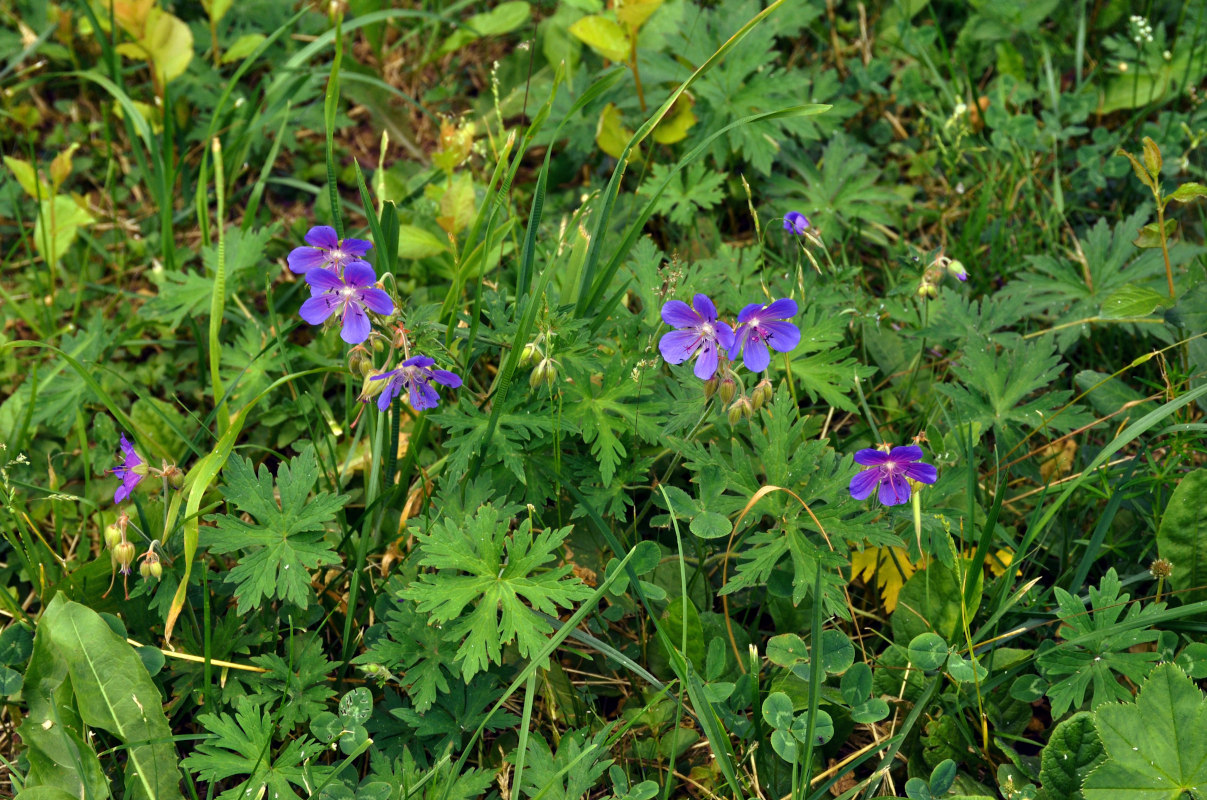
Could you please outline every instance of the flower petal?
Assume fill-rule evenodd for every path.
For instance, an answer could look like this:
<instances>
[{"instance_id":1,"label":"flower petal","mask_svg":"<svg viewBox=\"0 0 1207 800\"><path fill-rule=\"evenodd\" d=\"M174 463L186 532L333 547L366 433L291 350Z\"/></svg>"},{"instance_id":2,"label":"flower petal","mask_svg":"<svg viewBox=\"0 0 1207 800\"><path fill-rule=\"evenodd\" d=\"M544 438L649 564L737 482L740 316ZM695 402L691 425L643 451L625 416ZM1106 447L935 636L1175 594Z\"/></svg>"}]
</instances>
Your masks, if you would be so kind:
<instances>
[{"instance_id":1,"label":"flower petal","mask_svg":"<svg viewBox=\"0 0 1207 800\"><path fill-rule=\"evenodd\" d=\"M743 349L743 362L746 368L753 373L760 373L768 368L770 361L770 354L765 344L761 340L755 339L751 339Z\"/></svg>"},{"instance_id":2,"label":"flower petal","mask_svg":"<svg viewBox=\"0 0 1207 800\"><path fill-rule=\"evenodd\" d=\"M718 366L719 360L715 342L711 341L705 341L700 349L700 353L694 368L694 373L696 377L702 380L708 380L714 377Z\"/></svg>"},{"instance_id":3,"label":"flower petal","mask_svg":"<svg viewBox=\"0 0 1207 800\"><path fill-rule=\"evenodd\" d=\"M889 506L903 504L909 500L911 492L908 482L900 472L894 471L883 474L878 496L882 504Z\"/></svg>"},{"instance_id":4,"label":"flower petal","mask_svg":"<svg viewBox=\"0 0 1207 800\"><path fill-rule=\"evenodd\" d=\"M366 240L351 238L347 238L340 244L339 249L344 253L355 256L360 256L365 254L373 247L372 243Z\"/></svg>"},{"instance_id":5,"label":"flower petal","mask_svg":"<svg viewBox=\"0 0 1207 800\"><path fill-rule=\"evenodd\" d=\"M863 500L870 496L880 482L882 477L880 469L869 469L858 473L851 479L849 490L852 497L857 500Z\"/></svg>"},{"instance_id":6,"label":"flower petal","mask_svg":"<svg viewBox=\"0 0 1207 800\"><path fill-rule=\"evenodd\" d=\"M315 247L331 250L335 249L339 246L339 242L335 228L328 226L315 226L309 230L304 238L307 243Z\"/></svg>"},{"instance_id":7,"label":"flower petal","mask_svg":"<svg viewBox=\"0 0 1207 800\"><path fill-rule=\"evenodd\" d=\"M790 318L796 314L798 310L797 303L790 298L782 298L774 301L766 306L763 311L759 316L764 319L781 320Z\"/></svg>"},{"instance_id":8,"label":"flower petal","mask_svg":"<svg viewBox=\"0 0 1207 800\"><path fill-rule=\"evenodd\" d=\"M374 381L378 380L391 379L398 375L399 370L396 369L389 371L376 375L370 376L369 380Z\"/></svg>"},{"instance_id":9,"label":"flower petal","mask_svg":"<svg viewBox=\"0 0 1207 800\"><path fill-rule=\"evenodd\" d=\"M900 446L892 448L888 455L890 460L896 462L910 462L919 461L923 456L923 451L918 445L910 445L908 446Z\"/></svg>"},{"instance_id":10,"label":"flower petal","mask_svg":"<svg viewBox=\"0 0 1207 800\"><path fill-rule=\"evenodd\" d=\"M709 297L699 293L694 295L692 305L696 312L704 319L711 322L717 320L717 312L715 306Z\"/></svg>"},{"instance_id":11,"label":"flower petal","mask_svg":"<svg viewBox=\"0 0 1207 800\"><path fill-rule=\"evenodd\" d=\"M933 465L922 463L910 463L905 465L902 471L906 477L925 484L934 484L937 479L937 470Z\"/></svg>"},{"instance_id":12,"label":"flower petal","mask_svg":"<svg viewBox=\"0 0 1207 800\"><path fill-rule=\"evenodd\" d=\"M304 274L313 269L322 267L326 262L326 253L322 250L311 247L298 247L291 251L287 257L287 263L291 271L300 274Z\"/></svg>"},{"instance_id":13,"label":"flower petal","mask_svg":"<svg viewBox=\"0 0 1207 800\"><path fill-rule=\"evenodd\" d=\"M745 323L754 315L763 308L763 305L758 303L753 303L746 306L740 311L737 317L737 323Z\"/></svg>"},{"instance_id":14,"label":"flower petal","mask_svg":"<svg viewBox=\"0 0 1207 800\"><path fill-rule=\"evenodd\" d=\"M359 290L358 296L363 305L370 310L382 315L391 315L394 311L394 304L388 293L380 289L374 288L364 288Z\"/></svg>"},{"instance_id":15,"label":"flower petal","mask_svg":"<svg viewBox=\"0 0 1207 800\"><path fill-rule=\"evenodd\" d=\"M367 315L364 310L358 303L348 301L345 305L342 320L341 339L350 344L358 344L366 340L371 332L371 325Z\"/></svg>"},{"instance_id":16,"label":"flower petal","mask_svg":"<svg viewBox=\"0 0 1207 800\"><path fill-rule=\"evenodd\" d=\"M424 381L411 381L409 397L413 408L417 411L427 410L437 407L439 399L438 395L434 389Z\"/></svg>"},{"instance_id":17,"label":"flower petal","mask_svg":"<svg viewBox=\"0 0 1207 800\"><path fill-rule=\"evenodd\" d=\"M462 383L461 377L449 371L437 369L432 369L432 379L441 384L447 387L454 388L460 387Z\"/></svg>"},{"instance_id":18,"label":"flower petal","mask_svg":"<svg viewBox=\"0 0 1207 800\"><path fill-rule=\"evenodd\" d=\"M350 286L365 287L373 285L376 281L376 276L372 267L366 262L357 260L347 263L344 269L344 282Z\"/></svg>"},{"instance_id":19,"label":"flower petal","mask_svg":"<svg viewBox=\"0 0 1207 800\"><path fill-rule=\"evenodd\" d=\"M889 455L879 450L869 448L857 451L854 456L855 462L865 466L880 466L886 463L889 459Z\"/></svg>"},{"instance_id":20,"label":"flower petal","mask_svg":"<svg viewBox=\"0 0 1207 800\"><path fill-rule=\"evenodd\" d=\"M716 332L716 338L722 349L727 351L733 346L735 334L733 329L727 323L718 320L714 324Z\"/></svg>"},{"instance_id":21,"label":"flower petal","mask_svg":"<svg viewBox=\"0 0 1207 800\"><path fill-rule=\"evenodd\" d=\"M312 325L319 325L326 321L339 305L337 298L330 294L322 294L307 299L299 309L299 314L303 320Z\"/></svg>"},{"instance_id":22,"label":"flower petal","mask_svg":"<svg viewBox=\"0 0 1207 800\"><path fill-rule=\"evenodd\" d=\"M394 398L400 394L402 389L401 380L392 380L383 390L378 397L377 404L378 409L383 412L387 410ZM386 376L376 376L370 379L377 379Z\"/></svg>"},{"instance_id":23,"label":"flower petal","mask_svg":"<svg viewBox=\"0 0 1207 800\"><path fill-rule=\"evenodd\" d=\"M662 320L667 324L678 328L698 326L703 320L690 306L680 300L671 300L664 304L661 311Z\"/></svg>"},{"instance_id":24,"label":"flower petal","mask_svg":"<svg viewBox=\"0 0 1207 800\"><path fill-rule=\"evenodd\" d=\"M418 354L402 362L402 366L432 367L436 361L427 355Z\"/></svg>"},{"instance_id":25,"label":"flower petal","mask_svg":"<svg viewBox=\"0 0 1207 800\"><path fill-rule=\"evenodd\" d=\"M760 326L764 332L764 337L771 348L779 352L791 352L799 343L801 334L798 328L790 322L775 320L764 321Z\"/></svg>"},{"instance_id":26,"label":"flower petal","mask_svg":"<svg viewBox=\"0 0 1207 800\"><path fill-rule=\"evenodd\" d=\"M659 349L664 359L671 364L680 364L687 360L698 348L701 338L696 332L692 331L675 330L664 334L659 340Z\"/></svg>"},{"instance_id":27,"label":"flower petal","mask_svg":"<svg viewBox=\"0 0 1207 800\"><path fill-rule=\"evenodd\" d=\"M316 290L323 291L339 290L344 288L345 284L331 269L312 269L305 273L305 281Z\"/></svg>"}]
</instances>

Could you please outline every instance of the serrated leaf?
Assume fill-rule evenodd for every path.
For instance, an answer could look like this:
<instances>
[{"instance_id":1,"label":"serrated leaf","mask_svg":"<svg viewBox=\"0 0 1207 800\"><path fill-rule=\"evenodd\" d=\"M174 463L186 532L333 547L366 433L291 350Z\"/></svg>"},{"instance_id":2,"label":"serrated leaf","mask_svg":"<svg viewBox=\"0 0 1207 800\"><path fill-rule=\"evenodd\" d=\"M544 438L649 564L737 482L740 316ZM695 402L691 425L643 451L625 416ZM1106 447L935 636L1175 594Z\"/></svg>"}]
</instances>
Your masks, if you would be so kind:
<instances>
[{"instance_id":1,"label":"serrated leaf","mask_svg":"<svg viewBox=\"0 0 1207 800\"><path fill-rule=\"evenodd\" d=\"M1207 699L1176 665L1166 663L1157 667L1144 683L1134 703L1104 705L1095 712L1095 725L1108 758L1087 776L1082 791L1087 800L1116 800L1121 797L1138 800L1179 800L1187 793L1200 798L1207 789Z\"/></svg>"},{"instance_id":2,"label":"serrated leaf","mask_svg":"<svg viewBox=\"0 0 1207 800\"><path fill-rule=\"evenodd\" d=\"M257 473L250 459L232 456L223 472L226 500L255 519L250 523L230 513L206 517L217 525L209 537L209 549L216 553L244 551L237 565L227 574L226 582L234 584L239 614L261 606L266 599L286 601L304 609L311 602L310 569L339 562L339 556L325 540L325 526L348 500L346 496L320 493L313 498L308 497L318 477L317 461L312 447L308 446L300 455L279 466L276 484L280 497L279 506L275 496L273 478L264 464Z\"/></svg>"},{"instance_id":3,"label":"serrated leaf","mask_svg":"<svg viewBox=\"0 0 1207 800\"><path fill-rule=\"evenodd\" d=\"M1207 554L1207 469L1199 468L1188 473L1179 482L1162 513L1157 539L1159 554L1173 564L1173 571L1167 580L1171 588L1178 591L1184 603L1193 603L1207 598Z\"/></svg>"},{"instance_id":4,"label":"serrated leaf","mask_svg":"<svg viewBox=\"0 0 1207 800\"><path fill-rule=\"evenodd\" d=\"M1050 737L1041 754L1040 782L1048 797L1072 800L1084 800L1081 788L1086 776L1107 757L1095 728L1093 715L1087 712L1080 712L1058 724L1053 730Z\"/></svg>"},{"instance_id":5,"label":"serrated leaf","mask_svg":"<svg viewBox=\"0 0 1207 800\"><path fill-rule=\"evenodd\" d=\"M1171 302L1169 297L1161 294L1151 289L1132 284L1128 284L1114 291L1103 303L1103 315L1109 318L1136 317L1141 317L1150 315L1157 309L1167 305Z\"/></svg>"},{"instance_id":6,"label":"serrated leaf","mask_svg":"<svg viewBox=\"0 0 1207 800\"><path fill-rule=\"evenodd\" d=\"M618 23L602 15L588 15L578 20L569 27L570 33L608 60L622 62L628 59L631 49L631 43L628 35Z\"/></svg>"},{"instance_id":7,"label":"serrated leaf","mask_svg":"<svg viewBox=\"0 0 1207 800\"><path fill-rule=\"evenodd\" d=\"M1168 198L1183 203L1188 203L1200 197L1207 197L1207 186L1196 182L1188 182L1179 186Z\"/></svg>"}]
</instances>

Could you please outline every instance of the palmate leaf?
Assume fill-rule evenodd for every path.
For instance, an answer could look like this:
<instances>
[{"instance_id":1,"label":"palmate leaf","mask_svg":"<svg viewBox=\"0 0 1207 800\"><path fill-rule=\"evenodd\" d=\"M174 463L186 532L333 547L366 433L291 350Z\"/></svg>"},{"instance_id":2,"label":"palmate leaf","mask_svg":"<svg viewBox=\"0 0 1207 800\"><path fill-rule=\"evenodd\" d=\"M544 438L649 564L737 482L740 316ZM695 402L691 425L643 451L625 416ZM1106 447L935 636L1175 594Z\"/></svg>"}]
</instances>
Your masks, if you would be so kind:
<instances>
[{"instance_id":1,"label":"palmate leaf","mask_svg":"<svg viewBox=\"0 0 1207 800\"><path fill-rule=\"evenodd\" d=\"M484 447L487 454L484 464L501 463L523 484L527 484L526 456L545 447L547 438L558 424L564 430L573 430L572 426L560 415L538 414L519 410L519 405L527 402L522 392L513 391L507 401L509 409L500 414L489 445L484 442L490 416L476 409L468 400L463 400L462 405L435 415L433 420L449 433L445 443L449 459L447 473L451 479L465 476L473 457Z\"/></svg>"},{"instance_id":2,"label":"palmate leaf","mask_svg":"<svg viewBox=\"0 0 1207 800\"><path fill-rule=\"evenodd\" d=\"M610 362L602 376L594 376L573 366L567 366L567 373L574 378L564 384L566 399L566 412L580 428L584 442L591 445L591 452L597 459L604 485L611 484L619 463L630 454L622 439L629 439L634 431L644 440L651 441L657 436L658 427L651 413L639 413L641 401L649 397L641 383L632 379L632 365L618 356Z\"/></svg>"},{"instance_id":3,"label":"palmate leaf","mask_svg":"<svg viewBox=\"0 0 1207 800\"><path fill-rule=\"evenodd\" d=\"M723 186L728 173L710 170L703 161L696 161L686 170L680 172L669 182L655 206L655 213L665 215L674 225L687 226L699 212L711 209L724 199ZM663 164L654 164L649 175L638 193L650 194L665 181L673 167Z\"/></svg>"},{"instance_id":4,"label":"palmate leaf","mask_svg":"<svg viewBox=\"0 0 1207 800\"><path fill-rule=\"evenodd\" d=\"M415 604L410 601L397 602L390 600L396 607L387 612L385 624L371 629L372 635L366 633L366 651L354 659L354 663L379 665L389 671L409 696L417 712L425 713L432 707L438 693L447 693L449 689L448 677L453 674L452 663L455 645L446 642L442 631L428 625L426 617L417 612Z\"/></svg>"},{"instance_id":5,"label":"palmate leaf","mask_svg":"<svg viewBox=\"0 0 1207 800\"><path fill-rule=\"evenodd\" d=\"M459 525L442 519L427 531L415 533L420 546L420 563L437 571L424 574L400 594L403 598L415 601L419 612L430 615L431 622L449 624L449 636L461 641L457 654L465 681L492 663L501 663L501 646L515 642L522 658L534 656L544 645L552 627L536 610L552 616L589 596L591 591L571 574L570 565L547 570L544 566L558 557L556 552L572 528L546 529L534 535L528 518L509 536L510 521L489 504L482 506L471 520Z\"/></svg>"},{"instance_id":6,"label":"palmate leaf","mask_svg":"<svg viewBox=\"0 0 1207 800\"><path fill-rule=\"evenodd\" d=\"M250 523L230 513L206 517L217 525L209 537L210 550L216 553L244 551L237 565L226 577L227 582L234 583L239 615L259 606L266 600L281 600L304 608L308 607L311 591L309 570L319 566L338 562L338 555L324 539L325 526L348 500L347 496L324 493L308 498L318 476L317 460L311 447L307 447L300 455L280 465L276 482L280 497L279 506L274 494L273 479L266 466L261 465L258 475L251 461L238 456L231 458L223 472L226 499L252 518Z\"/></svg>"},{"instance_id":7,"label":"palmate leaf","mask_svg":"<svg viewBox=\"0 0 1207 800\"><path fill-rule=\"evenodd\" d=\"M289 641L289 651L285 656L269 652L251 659L254 664L268 670L257 684L258 693L251 695L253 700L277 708L278 736L289 736L295 726L305 722L326 708L328 700L336 693L327 680L336 667L323 654L322 641L312 634L295 634Z\"/></svg>"},{"instance_id":8,"label":"palmate leaf","mask_svg":"<svg viewBox=\"0 0 1207 800\"><path fill-rule=\"evenodd\" d=\"M1207 698L1176 665L1167 663L1154 669L1133 703L1104 705L1095 712L1095 724L1108 758L1088 775L1082 788L1085 800L1181 800L1188 795L1196 800L1207 797Z\"/></svg>"},{"instance_id":9,"label":"palmate leaf","mask_svg":"<svg viewBox=\"0 0 1207 800\"><path fill-rule=\"evenodd\" d=\"M605 728L591 737L589 729L575 729L563 734L554 752L541 734L534 732L528 739L526 767L521 788L532 798L540 794L552 800L577 800L586 796L613 762L608 757L607 739L612 730Z\"/></svg>"},{"instance_id":10,"label":"palmate leaf","mask_svg":"<svg viewBox=\"0 0 1207 800\"><path fill-rule=\"evenodd\" d=\"M840 345L844 338L847 326L846 318L835 314L824 315L815 307L809 307L800 319L801 341L792 354L791 370L793 378L799 381L812 400L820 400L843 411L856 412L856 406L850 398L856 378L863 379L875 373L875 369L861 364L849 356L854 347Z\"/></svg>"}]
</instances>

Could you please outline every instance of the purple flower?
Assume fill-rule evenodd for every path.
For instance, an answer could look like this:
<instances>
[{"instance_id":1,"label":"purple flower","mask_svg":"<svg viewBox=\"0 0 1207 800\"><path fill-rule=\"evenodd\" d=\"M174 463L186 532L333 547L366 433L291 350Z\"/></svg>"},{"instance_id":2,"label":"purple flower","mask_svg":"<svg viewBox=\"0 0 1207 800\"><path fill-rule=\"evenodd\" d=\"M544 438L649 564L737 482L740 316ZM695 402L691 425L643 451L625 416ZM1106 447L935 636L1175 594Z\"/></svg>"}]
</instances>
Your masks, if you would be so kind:
<instances>
[{"instance_id":1,"label":"purple flower","mask_svg":"<svg viewBox=\"0 0 1207 800\"><path fill-rule=\"evenodd\" d=\"M408 392L408 398L411 405L416 411L420 411L434 408L438 405L439 397L430 384L432 380L447 387L456 388L463 384L460 377L449 371L431 368L435 362L431 357L416 355L402 362L399 368L371 377L370 380L390 380L378 399L377 406L383 412L387 409L394 397L400 395L405 388Z\"/></svg>"},{"instance_id":2,"label":"purple flower","mask_svg":"<svg viewBox=\"0 0 1207 800\"><path fill-rule=\"evenodd\" d=\"M306 275L307 282L312 286L313 296L303 303L299 313L304 320L313 325L321 324L339 309L341 314L341 339L350 344L359 344L367 339L371 330L370 322L365 312L366 308L379 314L388 315L393 313L394 305L388 294L374 286L376 279L375 273L370 265L362 261L353 261L346 264L342 278L327 269L311 269Z\"/></svg>"},{"instance_id":3,"label":"purple flower","mask_svg":"<svg viewBox=\"0 0 1207 800\"><path fill-rule=\"evenodd\" d=\"M712 379L717 369L719 360L718 345L727 349L732 343L734 335L732 328L726 323L718 320L715 306L705 294L694 294L691 308L683 301L671 300L664 304L661 313L664 322L678 329L662 336L659 343L660 352L668 363L679 364L700 353L694 368L694 375L703 380Z\"/></svg>"},{"instance_id":4,"label":"purple flower","mask_svg":"<svg viewBox=\"0 0 1207 800\"><path fill-rule=\"evenodd\" d=\"M937 479L937 471L934 466L920 462L923 456L923 450L916 445L893 447L888 453L874 449L860 449L853 458L857 463L871 468L860 472L851 479L849 490L852 497L858 500L866 499L879 486L879 501L888 506L903 504L910 499L911 489L907 478L926 484L933 484Z\"/></svg>"},{"instance_id":5,"label":"purple flower","mask_svg":"<svg viewBox=\"0 0 1207 800\"><path fill-rule=\"evenodd\" d=\"M783 225L784 229L798 235L803 235L807 229L812 226L805 215L796 211L792 211L785 214Z\"/></svg>"},{"instance_id":6,"label":"purple flower","mask_svg":"<svg viewBox=\"0 0 1207 800\"><path fill-rule=\"evenodd\" d=\"M133 446L122 433L120 439L120 447L122 455L122 463L109 471L121 480L121 485L115 490L114 499L115 504L119 504L128 498L135 487L147 473L147 469L143 460L135 451Z\"/></svg>"},{"instance_id":7,"label":"purple flower","mask_svg":"<svg viewBox=\"0 0 1207 800\"><path fill-rule=\"evenodd\" d=\"M373 247L372 243L365 240L352 238L343 240L338 239L335 229L329 226L317 226L310 229L304 239L311 247L298 247L291 251L287 258L288 267L295 273L305 274L314 269L320 268L333 270L337 275L347 266L353 263L365 263L361 257Z\"/></svg>"},{"instance_id":8,"label":"purple flower","mask_svg":"<svg viewBox=\"0 0 1207 800\"><path fill-rule=\"evenodd\" d=\"M800 332L794 324L784 321L797 313L797 304L789 298L783 298L766 305L754 304L747 305L738 315L739 325L735 333L733 344L729 348L729 358L735 361L739 352L743 354L743 361L746 368L755 373L763 372L771 361L768 346L779 352L790 352L800 341Z\"/></svg>"}]
</instances>

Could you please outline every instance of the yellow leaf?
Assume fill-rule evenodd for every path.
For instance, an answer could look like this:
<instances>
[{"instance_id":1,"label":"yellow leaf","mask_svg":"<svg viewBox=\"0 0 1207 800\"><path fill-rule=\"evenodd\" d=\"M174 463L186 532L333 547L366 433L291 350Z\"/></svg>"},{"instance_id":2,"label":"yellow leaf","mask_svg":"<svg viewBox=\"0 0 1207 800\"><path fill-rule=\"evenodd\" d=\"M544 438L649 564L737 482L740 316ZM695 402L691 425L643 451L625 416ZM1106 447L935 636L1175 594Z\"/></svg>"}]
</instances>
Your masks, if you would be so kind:
<instances>
[{"instance_id":1,"label":"yellow leaf","mask_svg":"<svg viewBox=\"0 0 1207 800\"><path fill-rule=\"evenodd\" d=\"M696 123L697 119L692 110L693 101L688 94L684 92L676 101L668 113L659 123L652 133L653 140L661 144L671 144L683 140L692 126Z\"/></svg>"},{"instance_id":2,"label":"yellow leaf","mask_svg":"<svg viewBox=\"0 0 1207 800\"><path fill-rule=\"evenodd\" d=\"M863 551L851 553L852 578L861 578L870 585L874 579L886 611L891 613L896 608L899 594L904 584L919 567L910 562L907 551L903 548L896 547L886 548L866 547Z\"/></svg>"},{"instance_id":3,"label":"yellow leaf","mask_svg":"<svg viewBox=\"0 0 1207 800\"><path fill-rule=\"evenodd\" d=\"M625 0L616 10L617 18L632 31L639 29L656 10L663 4L664 0Z\"/></svg>"},{"instance_id":4,"label":"yellow leaf","mask_svg":"<svg viewBox=\"0 0 1207 800\"><path fill-rule=\"evenodd\" d=\"M153 8L147 18L146 32L140 43L149 54L161 82L166 83L182 75L193 57L193 36L188 26L178 18L157 8Z\"/></svg>"},{"instance_id":5,"label":"yellow leaf","mask_svg":"<svg viewBox=\"0 0 1207 800\"><path fill-rule=\"evenodd\" d=\"M53 193L50 187L37 176L35 168L27 161L4 155L3 161L13 174L20 186L33 198L49 199Z\"/></svg>"},{"instance_id":6,"label":"yellow leaf","mask_svg":"<svg viewBox=\"0 0 1207 800\"><path fill-rule=\"evenodd\" d=\"M53 187L56 191L71 173L72 169L72 158L74 153L80 146L78 142L72 144L53 159L49 170L52 181Z\"/></svg>"},{"instance_id":7,"label":"yellow leaf","mask_svg":"<svg viewBox=\"0 0 1207 800\"><path fill-rule=\"evenodd\" d=\"M569 32L606 58L613 61L622 62L628 59L631 49L630 39L622 27L611 19L598 15L590 15L580 19L569 27Z\"/></svg>"},{"instance_id":8,"label":"yellow leaf","mask_svg":"<svg viewBox=\"0 0 1207 800\"><path fill-rule=\"evenodd\" d=\"M1042 460L1040 466L1040 474L1045 482L1067 475L1071 472L1074 462L1074 458L1078 448L1076 442L1071 439L1066 439L1063 445L1054 443L1042 449L1040 453Z\"/></svg>"},{"instance_id":9,"label":"yellow leaf","mask_svg":"<svg viewBox=\"0 0 1207 800\"><path fill-rule=\"evenodd\" d=\"M602 151L615 158L620 159L626 145L633 135L632 131L623 125L621 113L614 104L608 103L602 111L596 133L596 141ZM634 147L631 158L639 157L639 150Z\"/></svg>"},{"instance_id":10,"label":"yellow leaf","mask_svg":"<svg viewBox=\"0 0 1207 800\"><path fill-rule=\"evenodd\" d=\"M456 235L469 226L473 220L475 205L475 195L472 177L467 173L460 173L451 177L440 201L441 214L437 219L437 224L448 233Z\"/></svg>"}]
</instances>

